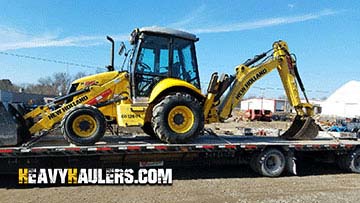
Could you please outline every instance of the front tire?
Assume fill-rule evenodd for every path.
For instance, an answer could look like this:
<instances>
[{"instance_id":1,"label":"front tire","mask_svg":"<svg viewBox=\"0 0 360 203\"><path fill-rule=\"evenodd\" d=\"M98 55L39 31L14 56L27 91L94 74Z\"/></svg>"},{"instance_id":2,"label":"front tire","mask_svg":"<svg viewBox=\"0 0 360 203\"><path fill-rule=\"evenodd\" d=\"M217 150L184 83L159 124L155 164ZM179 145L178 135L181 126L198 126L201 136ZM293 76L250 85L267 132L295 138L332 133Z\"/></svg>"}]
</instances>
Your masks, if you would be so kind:
<instances>
[{"instance_id":1,"label":"front tire","mask_svg":"<svg viewBox=\"0 0 360 203\"><path fill-rule=\"evenodd\" d=\"M106 121L103 115L96 107L88 105L79 105L68 111L64 117L62 123L62 130L64 138L69 142L78 145L92 145L98 141L104 136L106 129Z\"/></svg>"},{"instance_id":2,"label":"front tire","mask_svg":"<svg viewBox=\"0 0 360 203\"><path fill-rule=\"evenodd\" d=\"M152 125L154 131L158 138L162 141L168 143L185 143L194 138L200 135L204 127L204 117L201 104L198 100L189 94L185 93L178 93L167 96L153 108Z\"/></svg>"}]
</instances>

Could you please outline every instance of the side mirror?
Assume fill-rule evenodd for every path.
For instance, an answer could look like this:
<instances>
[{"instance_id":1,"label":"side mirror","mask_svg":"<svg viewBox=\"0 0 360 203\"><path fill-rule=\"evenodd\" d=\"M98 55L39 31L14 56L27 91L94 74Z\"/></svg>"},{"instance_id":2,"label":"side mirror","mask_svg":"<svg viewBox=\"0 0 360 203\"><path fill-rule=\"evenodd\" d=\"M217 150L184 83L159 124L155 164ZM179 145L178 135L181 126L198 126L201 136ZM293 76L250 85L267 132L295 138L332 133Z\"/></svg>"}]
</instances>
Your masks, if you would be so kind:
<instances>
[{"instance_id":1,"label":"side mirror","mask_svg":"<svg viewBox=\"0 0 360 203\"><path fill-rule=\"evenodd\" d=\"M124 43L125 42L121 42L118 54L121 55L125 52L123 51L126 51L126 47Z\"/></svg>"}]
</instances>

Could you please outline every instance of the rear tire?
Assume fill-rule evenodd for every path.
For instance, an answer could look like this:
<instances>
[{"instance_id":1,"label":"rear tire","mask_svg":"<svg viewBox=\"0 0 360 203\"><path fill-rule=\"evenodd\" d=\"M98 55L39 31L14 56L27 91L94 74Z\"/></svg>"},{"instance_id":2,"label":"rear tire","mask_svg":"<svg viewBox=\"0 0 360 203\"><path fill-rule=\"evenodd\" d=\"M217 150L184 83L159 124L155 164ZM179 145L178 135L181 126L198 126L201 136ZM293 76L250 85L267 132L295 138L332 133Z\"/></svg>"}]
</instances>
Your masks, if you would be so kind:
<instances>
[{"instance_id":1,"label":"rear tire","mask_svg":"<svg viewBox=\"0 0 360 203\"><path fill-rule=\"evenodd\" d=\"M88 105L79 105L69 110L64 117L62 121L62 131L64 137L67 141L76 145L92 145L98 141L104 136L106 129L106 121L103 115L96 107Z\"/></svg>"},{"instance_id":2,"label":"rear tire","mask_svg":"<svg viewBox=\"0 0 360 203\"><path fill-rule=\"evenodd\" d=\"M255 153L252 158L250 164L250 165L253 170L261 175L269 177L276 177L280 175L281 175L285 168L286 164L286 160L284 155L280 150L272 148L269 148L259 153Z\"/></svg>"},{"instance_id":3,"label":"rear tire","mask_svg":"<svg viewBox=\"0 0 360 203\"><path fill-rule=\"evenodd\" d=\"M158 138L162 141L168 143L185 143L194 138L200 135L203 130L204 126L204 117L201 104L198 100L189 94L185 93L178 93L166 96L164 99L154 106L152 115L152 126L153 130Z\"/></svg>"}]
</instances>

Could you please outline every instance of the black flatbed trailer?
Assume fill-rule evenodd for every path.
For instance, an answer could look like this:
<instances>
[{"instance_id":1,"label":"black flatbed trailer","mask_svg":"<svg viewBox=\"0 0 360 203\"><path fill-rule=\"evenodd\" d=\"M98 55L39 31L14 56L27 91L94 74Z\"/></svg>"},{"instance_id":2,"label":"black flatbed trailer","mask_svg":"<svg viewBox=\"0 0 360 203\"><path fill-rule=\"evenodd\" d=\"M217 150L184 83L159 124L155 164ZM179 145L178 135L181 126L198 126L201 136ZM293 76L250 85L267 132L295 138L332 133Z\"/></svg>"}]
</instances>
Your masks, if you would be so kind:
<instances>
[{"instance_id":1,"label":"black flatbed trailer","mask_svg":"<svg viewBox=\"0 0 360 203\"><path fill-rule=\"evenodd\" d=\"M278 137L239 136L233 135L204 135L188 144L164 144L157 140L144 135L132 136L106 136L99 142L92 146L75 146L68 143L60 135L49 135L30 147L0 147L0 173L17 173L17 168L36 167L62 168L68 167L103 168L108 166L127 167L165 167L181 165L226 164L238 164L247 163L258 173L265 176L278 176L285 170L296 175L296 162L307 158L322 160L328 162L337 162L340 167L345 170L360 173L360 141L356 139L336 139L332 137L320 137L313 140L284 140Z\"/></svg>"}]
</instances>

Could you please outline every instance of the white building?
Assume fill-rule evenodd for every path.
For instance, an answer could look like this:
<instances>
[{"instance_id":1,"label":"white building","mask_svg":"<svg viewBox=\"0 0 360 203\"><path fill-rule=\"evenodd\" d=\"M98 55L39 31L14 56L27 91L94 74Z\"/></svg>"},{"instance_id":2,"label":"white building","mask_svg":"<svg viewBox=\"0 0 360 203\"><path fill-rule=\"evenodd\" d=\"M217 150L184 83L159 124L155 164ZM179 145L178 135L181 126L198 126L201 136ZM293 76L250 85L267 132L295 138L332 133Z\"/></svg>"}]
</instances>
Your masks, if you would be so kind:
<instances>
[{"instance_id":1,"label":"white building","mask_svg":"<svg viewBox=\"0 0 360 203\"><path fill-rule=\"evenodd\" d=\"M274 113L275 112L293 112L292 109L293 109L290 105L288 101L284 99L277 99L257 98L253 98L249 99L245 99L241 101L240 105L240 109L244 111L248 110L249 109L258 109L269 110ZM322 102L318 100L310 100L309 102L318 108L315 108L315 113L320 113L321 111L321 104ZM301 102L305 103L307 101L303 100Z\"/></svg>"},{"instance_id":2,"label":"white building","mask_svg":"<svg viewBox=\"0 0 360 203\"><path fill-rule=\"evenodd\" d=\"M290 110L289 105L287 101L283 99L276 99L256 98L252 98L250 99L246 99L242 100L240 105L240 109L244 111L250 109L258 109L269 110L272 112L284 112Z\"/></svg>"}]
</instances>

